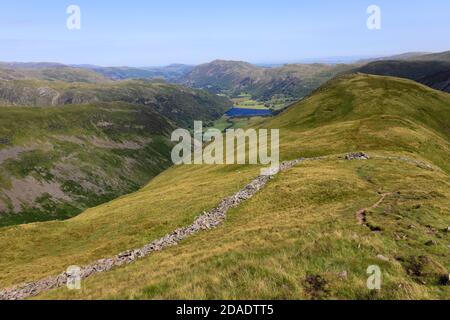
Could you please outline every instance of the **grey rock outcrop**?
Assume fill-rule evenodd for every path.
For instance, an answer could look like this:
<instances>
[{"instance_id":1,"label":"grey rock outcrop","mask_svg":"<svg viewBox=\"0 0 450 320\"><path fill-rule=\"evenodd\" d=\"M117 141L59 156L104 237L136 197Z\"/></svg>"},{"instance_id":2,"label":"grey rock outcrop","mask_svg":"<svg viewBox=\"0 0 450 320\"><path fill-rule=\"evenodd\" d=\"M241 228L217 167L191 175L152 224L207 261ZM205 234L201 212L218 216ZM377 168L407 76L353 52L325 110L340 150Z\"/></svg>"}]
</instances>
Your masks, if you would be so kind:
<instances>
[{"instance_id":1,"label":"grey rock outcrop","mask_svg":"<svg viewBox=\"0 0 450 320\"><path fill-rule=\"evenodd\" d=\"M362 152L357 152L359 153L351 153L346 155L345 158L347 160L368 160L370 159L369 155L366 154Z\"/></svg>"}]
</instances>

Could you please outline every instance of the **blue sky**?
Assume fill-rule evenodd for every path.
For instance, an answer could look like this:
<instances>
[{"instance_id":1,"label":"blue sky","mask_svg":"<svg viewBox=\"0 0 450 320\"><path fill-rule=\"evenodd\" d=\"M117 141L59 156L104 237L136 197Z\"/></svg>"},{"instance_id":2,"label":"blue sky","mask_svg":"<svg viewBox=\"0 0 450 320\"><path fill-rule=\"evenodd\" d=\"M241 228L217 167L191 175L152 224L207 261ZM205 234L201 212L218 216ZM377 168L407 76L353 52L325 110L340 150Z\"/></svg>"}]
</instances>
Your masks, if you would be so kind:
<instances>
[{"instance_id":1,"label":"blue sky","mask_svg":"<svg viewBox=\"0 0 450 320\"><path fill-rule=\"evenodd\" d=\"M117 0L69 0L18 0L2 3L0 13L0 61L46 61L108 65L153 66L174 63L197 64L219 58L241 60L257 63L297 62L306 59L349 56L354 57L384 55L413 51L441 51L450 50L450 0L344 0L340 1L330 0L303 1L299 0L221 0L167 0L163 1ZM81 30L68 30L66 26L67 14L66 9L71 3L81 7ZM381 8L382 30L370 30L366 27L367 7L374 4Z\"/></svg>"}]
</instances>

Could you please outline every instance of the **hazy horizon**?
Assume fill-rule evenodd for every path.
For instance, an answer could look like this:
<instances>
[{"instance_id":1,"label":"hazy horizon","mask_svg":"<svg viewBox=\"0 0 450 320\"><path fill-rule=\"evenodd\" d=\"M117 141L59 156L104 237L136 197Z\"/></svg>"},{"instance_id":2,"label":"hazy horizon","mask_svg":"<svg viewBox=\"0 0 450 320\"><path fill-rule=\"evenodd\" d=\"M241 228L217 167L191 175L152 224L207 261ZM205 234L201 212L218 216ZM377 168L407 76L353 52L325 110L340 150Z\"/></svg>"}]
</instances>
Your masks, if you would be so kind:
<instances>
[{"instance_id":1,"label":"hazy horizon","mask_svg":"<svg viewBox=\"0 0 450 320\"><path fill-rule=\"evenodd\" d=\"M213 3L202 0L190 1L172 0L163 2L132 0L122 3L101 0L94 3L86 0L64 1L56 4L52 1L45 0L38 3L28 0L3 4L0 19L0 61L11 62L53 62L67 64L89 64L103 66L151 67L169 65L174 63L196 65L217 59L246 61L256 64L275 64L340 60L354 60L412 52L438 52L448 50L442 38L448 28L447 18L450 7L449 1L435 0L421 3L402 0L394 2L385 0L371 1L350 0L342 3L326 0L313 3L303 3L293 0L240 2L236 0L231 0L226 3ZM366 24L368 17L367 8L374 3L381 9L381 30L369 30ZM81 9L80 30L68 30L67 25L69 5L77 5Z\"/></svg>"},{"instance_id":2,"label":"hazy horizon","mask_svg":"<svg viewBox=\"0 0 450 320\"><path fill-rule=\"evenodd\" d=\"M152 68L165 67L173 65L181 65L194 66L209 63L216 60L231 61L238 61L247 62L259 66L272 66L288 64L306 64L319 63L328 64L351 63L359 60L377 58L406 53L406 52L391 53L393 54L383 55L357 56L329 57L305 58L297 60L287 61L248 61L240 59L232 59L218 58L207 61L204 61L196 64L192 63L184 63L175 61L170 63L155 65L110 65L86 63L76 63L66 62L37 60L33 61L34 60L27 61L1 60L0 63L8 63L29 64L49 63L60 64L70 66L84 66L107 67L121 67L144 68Z\"/></svg>"}]
</instances>

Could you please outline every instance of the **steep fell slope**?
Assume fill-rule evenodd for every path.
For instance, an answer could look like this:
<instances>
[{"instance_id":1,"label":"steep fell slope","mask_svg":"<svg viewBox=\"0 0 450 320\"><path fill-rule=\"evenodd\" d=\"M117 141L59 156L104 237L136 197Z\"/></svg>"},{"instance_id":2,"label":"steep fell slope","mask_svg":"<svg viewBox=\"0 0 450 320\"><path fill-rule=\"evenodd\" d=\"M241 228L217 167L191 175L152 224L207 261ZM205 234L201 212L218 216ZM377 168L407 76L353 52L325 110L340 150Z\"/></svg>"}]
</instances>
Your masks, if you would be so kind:
<instances>
[{"instance_id":1,"label":"steep fell slope","mask_svg":"<svg viewBox=\"0 0 450 320\"><path fill-rule=\"evenodd\" d=\"M424 77L418 80L421 83L438 90L450 93L450 69L442 71L441 71L431 75L427 76Z\"/></svg>"},{"instance_id":2,"label":"steep fell slope","mask_svg":"<svg viewBox=\"0 0 450 320\"><path fill-rule=\"evenodd\" d=\"M178 124L187 127L191 127L194 120L208 121L217 119L232 106L231 102L226 98L213 95L203 91L159 82L141 81L135 80L111 82L95 84L40 81L34 80L15 80L11 81L0 81L0 101L3 105L24 106L41 106L39 107L88 104L99 102L122 102L142 105L157 112Z\"/></svg>"},{"instance_id":3,"label":"steep fell slope","mask_svg":"<svg viewBox=\"0 0 450 320\"><path fill-rule=\"evenodd\" d=\"M89 207L97 205L136 190L154 176L170 165L170 133L174 127L169 121L154 111L142 106L130 105L123 103L97 103L83 106L74 105L69 108L58 108L0 107L0 226L28 222L69 218L77 214Z\"/></svg>"},{"instance_id":4,"label":"steep fell slope","mask_svg":"<svg viewBox=\"0 0 450 320\"><path fill-rule=\"evenodd\" d=\"M156 253L134 264L92 277L83 282L83 291L69 291L63 288L43 294L41 298L154 298L317 299L336 298L359 299L408 299L447 298L450 293L447 281L450 257L448 250L450 215L450 169L448 161L450 154L450 96L408 80L364 75L351 75L334 80L318 90L310 97L260 126L281 129L281 159L324 156L319 159L303 162L279 175L254 197L229 213L228 220L217 229L196 235L177 246ZM222 198L240 189L259 173L258 166L181 166L167 170L138 192L90 210L72 220L19 226L0 230L1 268L0 287L5 287L59 273L70 265L83 265L153 241L178 228L190 224L197 215L216 206ZM370 291L367 287L367 267L378 264L383 273L382 291ZM364 151L371 156L370 160L345 160L343 154L353 151Z\"/></svg>"},{"instance_id":5,"label":"steep fell slope","mask_svg":"<svg viewBox=\"0 0 450 320\"><path fill-rule=\"evenodd\" d=\"M450 92L447 84L450 80L449 74L450 70L450 62L448 61L431 60L415 61L379 61L370 63L362 67L356 69L355 71L363 73L378 75L391 76L399 77L414 80L435 89L447 92Z\"/></svg>"},{"instance_id":6,"label":"steep fell slope","mask_svg":"<svg viewBox=\"0 0 450 320\"><path fill-rule=\"evenodd\" d=\"M425 61L443 61L450 62L450 51L444 51L446 52L433 53L425 55L415 56L417 57L411 57L410 60Z\"/></svg>"}]
</instances>

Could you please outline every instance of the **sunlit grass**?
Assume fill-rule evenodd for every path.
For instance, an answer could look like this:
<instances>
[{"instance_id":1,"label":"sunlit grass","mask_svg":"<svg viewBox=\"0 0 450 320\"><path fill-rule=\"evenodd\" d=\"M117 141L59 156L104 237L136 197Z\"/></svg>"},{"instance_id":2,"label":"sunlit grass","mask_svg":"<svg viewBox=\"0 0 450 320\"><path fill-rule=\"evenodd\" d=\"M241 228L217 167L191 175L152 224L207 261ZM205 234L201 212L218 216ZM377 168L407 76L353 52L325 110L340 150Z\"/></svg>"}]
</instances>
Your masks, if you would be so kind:
<instances>
[{"instance_id":1,"label":"sunlit grass","mask_svg":"<svg viewBox=\"0 0 450 320\"><path fill-rule=\"evenodd\" d=\"M225 224L217 229L197 235L178 246L153 255L135 264L94 277L83 282L83 291L71 292L64 288L43 295L39 298L66 298L175 299L306 299L317 298L372 299L415 299L448 298L450 288L439 284L439 279L449 268L450 254L442 231L449 221L450 199L450 178L444 173L428 171L406 163L393 163L382 160L355 162L329 160L302 164L280 175L265 189L248 202L231 212ZM380 198L379 192L401 192L386 200L379 209L369 215L371 221L383 227L382 233L375 233L357 223L356 210L370 206ZM395 259L425 256L432 260L426 284L420 283L424 278L415 279L406 273L407 264ZM383 272L383 283L381 292L372 292L366 287L368 265L379 265ZM305 284L306 275L317 275L325 279L326 287L316 292L310 292ZM441 231L435 234L428 234L428 224ZM425 244L432 238L438 244L431 248ZM390 258L389 263L376 258L379 254ZM397 237L404 232L406 241ZM341 276L344 271L348 277Z\"/></svg>"},{"instance_id":2,"label":"sunlit grass","mask_svg":"<svg viewBox=\"0 0 450 320\"><path fill-rule=\"evenodd\" d=\"M41 295L40 298L221 299L296 299L300 298L389 299L412 299L449 298L449 288L439 284L439 277L449 270L448 234L443 231L450 223L449 131L450 95L435 91L406 80L359 75L338 80L319 90L316 94L276 117L256 124L261 127L278 128L281 132L281 155L283 160L301 157L328 155L328 160L303 163L279 175L251 200L230 212L225 224L217 229L196 235L177 246L154 254L139 262L85 280L82 292L69 292L64 288ZM138 192L90 210L72 220L0 229L1 268L0 283L2 287L55 274L74 264L82 265L149 242L177 228L191 223L195 216L217 205L221 198L233 194L259 173L258 168L235 166L184 166L170 169L159 176ZM366 151L373 157L405 157L431 163L435 169L426 169L405 161L374 159L367 161L345 161L337 157L351 151ZM368 213L368 220L382 227L382 232L375 233L358 223L355 211L373 205L385 191L394 193L377 209ZM366 268L374 263L383 269L383 290L378 293L368 291ZM415 277L408 273L409 263L420 256L426 257L423 267L427 274ZM306 276L321 276L325 285L313 290L305 283ZM379 254L389 258L389 263L376 258ZM432 239L435 246L426 245ZM345 270L348 277L339 276Z\"/></svg>"}]
</instances>

